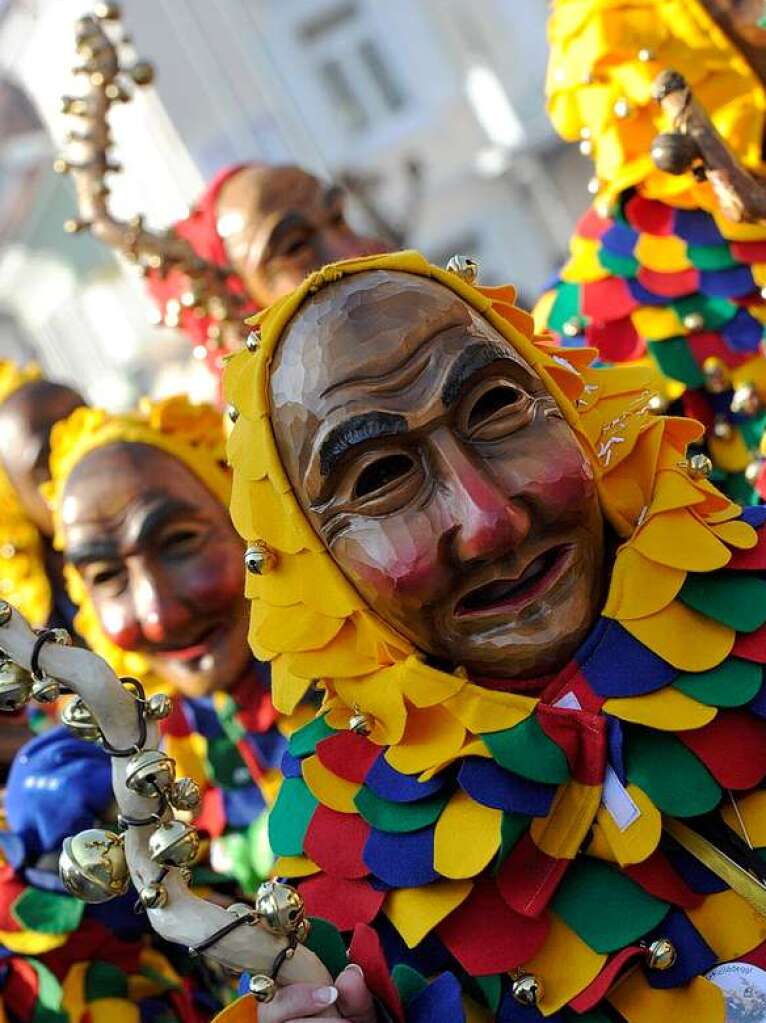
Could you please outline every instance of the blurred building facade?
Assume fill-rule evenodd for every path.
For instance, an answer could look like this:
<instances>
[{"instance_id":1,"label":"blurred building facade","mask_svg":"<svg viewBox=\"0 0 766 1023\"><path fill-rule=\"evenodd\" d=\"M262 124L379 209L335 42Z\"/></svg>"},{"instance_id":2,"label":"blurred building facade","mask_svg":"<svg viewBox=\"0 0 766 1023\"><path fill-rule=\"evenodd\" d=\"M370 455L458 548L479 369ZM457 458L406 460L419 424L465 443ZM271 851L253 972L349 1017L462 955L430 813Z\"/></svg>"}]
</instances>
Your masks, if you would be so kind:
<instances>
[{"instance_id":1,"label":"blurred building facade","mask_svg":"<svg viewBox=\"0 0 766 1023\"><path fill-rule=\"evenodd\" d=\"M138 54L156 64L157 85L114 113L115 152L125 171L114 179L113 202L117 215L143 214L157 227L181 216L208 177L234 161L296 162L326 176L353 179L358 197L353 217L369 228L371 216L381 215L406 241L440 262L456 251L479 258L485 284L512 279L530 302L562 258L574 218L585 205L588 169L575 151L558 143L544 115L543 88L546 58L544 0L377 0L124 0L123 21ZM3 316L9 317L54 373L75 378L95 400L122 403L152 383L166 390L188 379L189 346L169 332L146 326L142 286L89 238L64 236L60 223L74 207L69 183L52 177L46 167L55 150L40 125L58 142L67 128L59 112L60 94L77 92L69 72L75 61L72 24L84 11L81 0L6 0L0 14L0 76L31 101L39 119L32 161L39 179L30 215L0 236L0 352L5 350ZM0 183L6 183L5 144L0 149Z\"/></svg>"}]
</instances>

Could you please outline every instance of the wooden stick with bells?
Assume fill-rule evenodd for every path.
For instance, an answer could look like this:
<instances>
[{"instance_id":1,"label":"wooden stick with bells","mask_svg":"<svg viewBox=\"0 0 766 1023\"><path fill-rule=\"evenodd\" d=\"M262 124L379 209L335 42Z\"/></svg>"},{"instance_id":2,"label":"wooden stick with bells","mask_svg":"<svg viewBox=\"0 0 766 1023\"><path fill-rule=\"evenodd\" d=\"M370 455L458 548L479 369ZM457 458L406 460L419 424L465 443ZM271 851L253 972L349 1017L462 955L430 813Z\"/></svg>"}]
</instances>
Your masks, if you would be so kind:
<instances>
[{"instance_id":1,"label":"wooden stick with bells","mask_svg":"<svg viewBox=\"0 0 766 1023\"><path fill-rule=\"evenodd\" d=\"M188 285L176 307L169 302L161 320L166 326L177 327L182 305L201 318L211 317L208 344L227 350L240 349L247 329L241 321L245 297L234 293L225 285L233 270L217 266L199 257L188 242L174 233L173 228L163 232L147 230L140 215L126 222L116 219L109 210L107 175L119 172L120 166L110 160L109 151L112 144L108 115L113 104L130 102L132 86L146 87L153 81L154 71L150 63L139 61L123 68L118 51L119 39L112 41L107 25L116 25L121 14L117 3L101 2L96 5L93 15L82 16L76 23L76 46L82 62L72 70L88 83L82 95L62 97L62 112L76 119L80 127L66 135L66 152L53 163L55 171L71 174L75 184L79 213L78 218L66 221L64 227L70 233L89 230L93 236L116 250L144 276L152 269L163 275L174 269L186 275Z\"/></svg>"},{"instance_id":2,"label":"wooden stick with bells","mask_svg":"<svg viewBox=\"0 0 766 1023\"><path fill-rule=\"evenodd\" d=\"M744 168L712 123L706 112L696 99L682 75L669 69L658 76L653 86L653 95L668 116L673 131L657 136L652 144L651 153L654 162L659 169L672 174L683 174L690 170L702 179L707 179L713 187L722 211L727 218L736 222L755 222L766 220L766 184Z\"/></svg>"},{"instance_id":3,"label":"wooden stick with bells","mask_svg":"<svg viewBox=\"0 0 766 1023\"><path fill-rule=\"evenodd\" d=\"M171 712L170 700L158 694L147 701L137 680L119 680L101 657L85 650L61 644L62 634L36 634L18 612L0 600L0 709L17 710L33 696L34 678L43 679L51 691L70 690L76 694L63 719L80 737L100 742L112 758L114 791L124 834L92 828L66 840L60 859L61 878L70 893L95 904L125 893L132 879L154 929L165 939L187 945L193 952L204 953L236 973L251 972L251 991L260 1002L272 999L279 985L301 982L323 985L333 982L320 959L301 943L309 931L299 894L287 885L269 881L260 887L253 907L240 902L225 909L192 894L188 887L188 867L198 853L199 839L194 828L174 816L173 809L194 810L200 795L192 779L175 778L175 762L159 749L157 720ZM331 1005L322 1015L337 1018L337 1010Z\"/></svg>"}]
</instances>

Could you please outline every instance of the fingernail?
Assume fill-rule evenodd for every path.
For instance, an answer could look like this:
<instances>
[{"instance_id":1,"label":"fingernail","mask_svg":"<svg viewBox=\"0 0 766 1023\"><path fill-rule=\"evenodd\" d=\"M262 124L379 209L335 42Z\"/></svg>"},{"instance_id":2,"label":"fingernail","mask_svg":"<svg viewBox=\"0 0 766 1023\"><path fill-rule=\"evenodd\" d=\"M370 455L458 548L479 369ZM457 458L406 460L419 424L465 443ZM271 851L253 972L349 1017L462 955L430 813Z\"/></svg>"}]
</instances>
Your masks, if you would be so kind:
<instances>
[{"instance_id":1,"label":"fingernail","mask_svg":"<svg viewBox=\"0 0 766 1023\"><path fill-rule=\"evenodd\" d=\"M338 996L337 988L330 986L319 988L313 992L313 1000L319 1005L325 1006L333 1004L336 1000Z\"/></svg>"},{"instance_id":2,"label":"fingernail","mask_svg":"<svg viewBox=\"0 0 766 1023\"><path fill-rule=\"evenodd\" d=\"M350 963L344 968L343 972L356 972L359 976L364 977L364 973L362 969L358 964L354 963Z\"/></svg>"}]
</instances>

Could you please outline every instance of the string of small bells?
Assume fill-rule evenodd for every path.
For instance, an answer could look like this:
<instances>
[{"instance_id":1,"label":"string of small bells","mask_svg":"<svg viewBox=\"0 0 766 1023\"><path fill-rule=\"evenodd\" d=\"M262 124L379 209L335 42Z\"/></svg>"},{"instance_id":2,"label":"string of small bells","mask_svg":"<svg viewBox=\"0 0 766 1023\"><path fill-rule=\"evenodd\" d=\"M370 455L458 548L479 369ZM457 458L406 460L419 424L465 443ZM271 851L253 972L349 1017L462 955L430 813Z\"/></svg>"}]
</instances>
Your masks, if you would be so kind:
<instances>
[{"instance_id":1,"label":"string of small bells","mask_svg":"<svg viewBox=\"0 0 766 1023\"><path fill-rule=\"evenodd\" d=\"M59 718L76 737L102 745L111 756L126 757L125 786L136 795L159 801L158 810L145 819L118 818L120 827L155 825L148 841L149 858L160 868L157 878L139 890L139 904L148 910L162 909L170 897L162 882L171 868L178 868L187 885L200 848L199 834L191 824L174 816L174 810L195 816L201 804L200 788L192 778L176 776L176 762L162 750L142 748L146 740L146 722L164 719L172 712L172 700L164 693L145 698L140 683L134 679L121 679L136 700L139 723L139 741L132 749L120 750L110 745L82 697L75 696L63 709ZM273 934L287 939L286 947L278 954L269 974L257 973L249 981L250 991L260 1003L272 1000L277 990L276 976L284 960L293 957L298 942L305 942L309 932L302 896L289 885L268 880L259 887L252 906L237 902L226 908L233 920L188 951L198 955L240 925L262 926ZM88 903L100 904L127 894L131 879L124 846L124 834L94 826L64 840L59 862L59 874L68 893ZM70 646L71 638L65 629L39 630L31 671L27 671L0 650L0 711L16 712L33 699L49 704L59 698L67 687L40 669L36 658L45 641ZM0 600L0 628L10 621L13 611L10 604Z\"/></svg>"}]
</instances>

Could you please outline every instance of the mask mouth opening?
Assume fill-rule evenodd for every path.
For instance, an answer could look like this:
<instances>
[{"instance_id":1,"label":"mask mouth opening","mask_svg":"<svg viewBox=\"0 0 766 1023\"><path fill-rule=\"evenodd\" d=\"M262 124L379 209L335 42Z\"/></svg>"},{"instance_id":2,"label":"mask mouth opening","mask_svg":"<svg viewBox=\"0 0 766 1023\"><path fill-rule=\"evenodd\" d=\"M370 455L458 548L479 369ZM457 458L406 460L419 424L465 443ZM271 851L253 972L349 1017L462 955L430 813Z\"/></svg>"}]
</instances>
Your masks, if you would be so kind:
<instances>
[{"instance_id":1,"label":"mask mouth opening","mask_svg":"<svg viewBox=\"0 0 766 1023\"><path fill-rule=\"evenodd\" d=\"M460 618L473 617L500 612L512 612L519 609L538 594L544 591L563 573L570 560L573 545L563 544L551 548L531 561L517 578L501 578L481 585L465 594L455 605L455 616Z\"/></svg>"}]
</instances>

